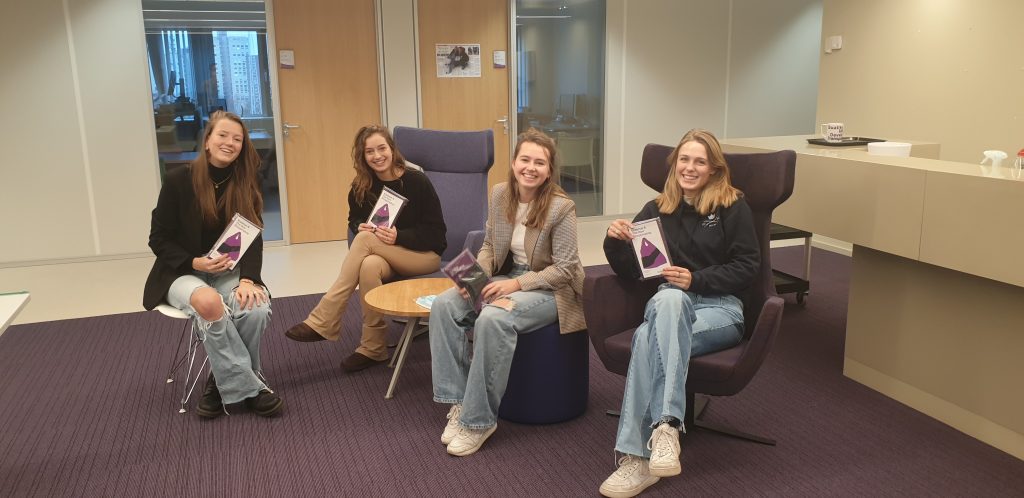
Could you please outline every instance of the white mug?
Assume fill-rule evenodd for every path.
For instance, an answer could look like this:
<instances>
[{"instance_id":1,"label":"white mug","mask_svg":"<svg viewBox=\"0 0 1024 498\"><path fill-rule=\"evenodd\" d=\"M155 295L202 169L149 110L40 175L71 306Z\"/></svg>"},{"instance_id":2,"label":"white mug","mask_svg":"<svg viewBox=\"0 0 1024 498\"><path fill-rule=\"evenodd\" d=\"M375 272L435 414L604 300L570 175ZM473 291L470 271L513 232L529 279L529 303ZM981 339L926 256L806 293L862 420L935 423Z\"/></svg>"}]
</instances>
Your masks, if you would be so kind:
<instances>
[{"instance_id":1,"label":"white mug","mask_svg":"<svg viewBox=\"0 0 1024 498\"><path fill-rule=\"evenodd\" d=\"M840 142L843 140L844 132L844 127L843 123L824 123L820 125L820 132L823 138L828 142Z\"/></svg>"}]
</instances>

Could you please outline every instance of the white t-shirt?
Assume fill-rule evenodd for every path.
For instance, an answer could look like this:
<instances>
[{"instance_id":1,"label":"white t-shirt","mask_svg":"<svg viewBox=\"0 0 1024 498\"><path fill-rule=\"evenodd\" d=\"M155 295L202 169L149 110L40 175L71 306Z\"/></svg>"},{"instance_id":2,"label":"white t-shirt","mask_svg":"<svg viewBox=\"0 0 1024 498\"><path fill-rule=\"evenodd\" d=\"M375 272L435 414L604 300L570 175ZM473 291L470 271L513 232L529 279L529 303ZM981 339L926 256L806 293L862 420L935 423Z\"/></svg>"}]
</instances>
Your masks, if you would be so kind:
<instances>
[{"instance_id":1,"label":"white t-shirt","mask_svg":"<svg viewBox=\"0 0 1024 498\"><path fill-rule=\"evenodd\" d=\"M515 224L512 236L510 249L512 253L514 263L520 265L524 265L528 264L528 260L525 247L525 236L526 228L524 224L529 207L529 203L519 203L517 209Z\"/></svg>"}]
</instances>

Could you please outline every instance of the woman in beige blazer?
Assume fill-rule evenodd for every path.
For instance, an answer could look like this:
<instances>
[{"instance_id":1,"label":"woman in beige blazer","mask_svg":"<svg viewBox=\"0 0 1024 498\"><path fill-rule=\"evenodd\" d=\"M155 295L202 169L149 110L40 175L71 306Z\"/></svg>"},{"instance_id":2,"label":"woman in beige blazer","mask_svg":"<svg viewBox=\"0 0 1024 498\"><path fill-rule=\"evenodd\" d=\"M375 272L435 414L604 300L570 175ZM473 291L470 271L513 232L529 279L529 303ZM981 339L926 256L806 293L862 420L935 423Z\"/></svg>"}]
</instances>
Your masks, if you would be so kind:
<instances>
[{"instance_id":1,"label":"woman in beige blazer","mask_svg":"<svg viewBox=\"0 0 1024 498\"><path fill-rule=\"evenodd\" d=\"M556 322L563 334L585 330L581 301L584 272L578 255L575 204L558 185L557 149L553 140L534 128L519 136L507 182L496 185L492 190L484 244L476 259L491 279L481 292L482 309L478 312L465 291L452 289L438 296L431 309L430 338L434 401L452 405L441 439L450 455L465 456L474 453L496 429L499 404L505 391L510 367L518 336ZM475 329L471 355L466 332Z\"/></svg>"}]
</instances>

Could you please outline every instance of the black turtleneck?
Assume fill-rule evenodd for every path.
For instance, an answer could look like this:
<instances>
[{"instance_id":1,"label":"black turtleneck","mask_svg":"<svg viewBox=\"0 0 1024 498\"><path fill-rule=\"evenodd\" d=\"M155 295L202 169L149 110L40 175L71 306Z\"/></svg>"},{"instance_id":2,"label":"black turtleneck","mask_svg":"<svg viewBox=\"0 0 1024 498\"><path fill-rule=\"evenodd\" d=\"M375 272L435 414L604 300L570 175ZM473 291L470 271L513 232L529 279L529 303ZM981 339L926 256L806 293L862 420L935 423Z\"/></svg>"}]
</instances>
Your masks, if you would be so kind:
<instances>
[{"instance_id":1,"label":"black turtleneck","mask_svg":"<svg viewBox=\"0 0 1024 498\"><path fill-rule=\"evenodd\" d=\"M219 222L213 226L203 225L202 241L203 247L211 247L217 240L223 231L231 217L234 213L229 214L225 213L222 205L221 200L228 187L233 181L233 175L235 167L233 163L224 168L220 168L212 165L209 166L209 171L214 190L216 203L219 211Z\"/></svg>"}]
</instances>

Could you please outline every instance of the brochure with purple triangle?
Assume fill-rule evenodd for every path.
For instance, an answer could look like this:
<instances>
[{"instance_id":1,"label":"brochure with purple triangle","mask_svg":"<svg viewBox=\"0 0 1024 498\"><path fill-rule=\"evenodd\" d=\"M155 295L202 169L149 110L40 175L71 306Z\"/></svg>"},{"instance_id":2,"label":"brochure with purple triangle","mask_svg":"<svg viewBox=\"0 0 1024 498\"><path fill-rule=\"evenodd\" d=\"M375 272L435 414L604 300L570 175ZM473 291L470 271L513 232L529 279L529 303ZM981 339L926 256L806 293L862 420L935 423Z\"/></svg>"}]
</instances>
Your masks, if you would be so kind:
<instances>
[{"instance_id":1,"label":"brochure with purple triangle","mask_svg":"<svg viewBox=\"0 0 1024 498\"><path fill-rule=\"evenodd\" d=\"M465 249L440 270L451 279L457 286L466 290L469 294L473 302L476 311L481 311L483 303L481 297L482 289L491 281L469 249Z\"/></svg>"},{"instance_id":2,"label":"brochure with purple triangle","mask_svg":"<svg viewBox=\"0 0 1024 498\"><path fill-rule=\"evenodd\" d=\"M206 257L214 258L227 254L230 260L229 269L233 269L250 245L260 233L262 229L241 215L236 212Z\"/></svg>"},{"instance_id":3,"label":"brochure with purple triangle","mask_svg":"<svg viewBox=\"0 0 1024 498\"><path fill-rule=\"evenodd\" d=\"M392 228L401 210L409 200L385 186L373 208L367 223L379 227Z\"/></svg>"},{"instance_id":4,"label":"brochure with purple triangle","mask_svg":"<svg viewBox=\"0 0 1024 498\"><path fill-rule=\"evenodd\" d=\"M633 222L632 230L632 245L638 261L643 279L655 278L661 276L663 268L672 264L668 253L660 218L654 218Z\"/></svg>"}]
</instances>

